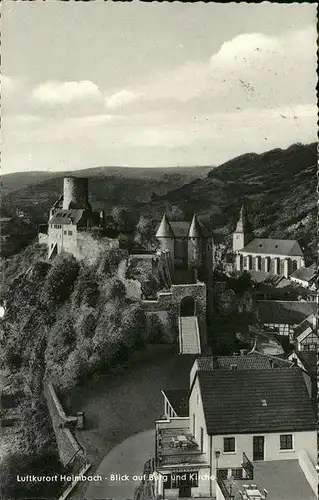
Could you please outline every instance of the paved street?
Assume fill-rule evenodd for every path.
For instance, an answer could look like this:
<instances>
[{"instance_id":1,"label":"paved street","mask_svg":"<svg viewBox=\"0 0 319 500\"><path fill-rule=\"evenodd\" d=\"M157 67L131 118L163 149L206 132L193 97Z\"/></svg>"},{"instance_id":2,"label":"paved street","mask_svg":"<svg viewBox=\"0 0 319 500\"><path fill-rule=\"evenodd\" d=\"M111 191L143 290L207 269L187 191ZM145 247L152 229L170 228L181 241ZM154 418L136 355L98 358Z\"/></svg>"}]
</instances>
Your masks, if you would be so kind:
<instances>
[{"instance_id":1,"label":"paved street","mask_svg":"<svg viewBox=\"0 0 319 500\"><path fill-rule=\"evenodd\" d=\"M99 474L104 478L108 478L98 482L91 482L84 495L85 500L107 500L109 499L120 500L133 499L134 491L139 482L139 478L133 479L133 476L141 476L143 472L144 463L154 455L154 430L150 430L135 435L127 439L110 451L103 460L94 474ZM121 480L111 481L111 474L128 475ZM125 480L129 476L129 481Z\"/></svg>"}]
</instances>

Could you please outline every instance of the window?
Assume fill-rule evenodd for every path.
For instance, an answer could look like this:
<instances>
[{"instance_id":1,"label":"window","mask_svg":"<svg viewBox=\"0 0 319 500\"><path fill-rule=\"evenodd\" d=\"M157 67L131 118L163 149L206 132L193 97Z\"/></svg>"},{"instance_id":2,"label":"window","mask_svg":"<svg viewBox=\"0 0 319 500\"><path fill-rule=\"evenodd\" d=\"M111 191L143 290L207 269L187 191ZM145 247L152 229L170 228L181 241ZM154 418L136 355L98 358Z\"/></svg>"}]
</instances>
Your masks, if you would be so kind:
<instances>
[{"instance_id":1,"label":"window","mask_svg":"<svg viewBox=\"0 0 319 500\"><path fill-rule=\"evenodd\" d=\"M224 452L226 453L235 452L235 438L233 437L229 437L231 438L224 438Z\"/></svg>"},{"instance_id":2,"label":"window","mask_svg":"<svg viewBox=\"0 0 319 500\"><path fill-rule=\"evenodd\" d=\"M199 405L199 394L197 394L196 401L197 401L197 405Z\"/></svg>"},{"instance_id":3,"label":"window","mask_svg":"<svg viewBox=\"0 0 319 500\"><path fill-rule=\"evenodd\" d=\"M72 231L69 230L68 233L68 235L72 235Z\"/></svg>"},{"instance_id":4,"label":"window","mask_svg":"<svg viewBox=\"0 0 319 500\"><path fill-rule=\"evenodd\" d=\"M280 435L280 450L292 450L293 448L293 442L291 433L286 435Z\"/></svg>"},{"instance_id":5,"label":"window","mask_svg":"<svg viewBox=\"0 0 319 500\"><path fill-rule=\"evenodd\" d=\"M204 431L202 427L200 429L200 449L202 453L204 449Z\"/></svg>"},{"instance_id":6,"label":"window","mask_svg":"<svg viewBox=\"0 0 319 500\"><path fill-rule=\"evenodd\" d=\"M194 413L193 415L193 434L194 438L196 434L195 430L196 432L196 418Z\"/></svg>"}]
</instances>

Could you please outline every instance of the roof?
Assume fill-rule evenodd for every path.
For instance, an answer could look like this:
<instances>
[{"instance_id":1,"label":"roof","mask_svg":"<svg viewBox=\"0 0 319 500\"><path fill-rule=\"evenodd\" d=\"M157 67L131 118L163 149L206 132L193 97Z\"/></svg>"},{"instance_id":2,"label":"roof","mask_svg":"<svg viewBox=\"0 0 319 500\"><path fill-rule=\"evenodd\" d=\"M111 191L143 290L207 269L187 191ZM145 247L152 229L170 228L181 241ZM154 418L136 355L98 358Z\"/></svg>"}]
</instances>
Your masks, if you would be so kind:
<instances>
[{"instance_id":1,"label":"roof","mask_svg":"<svg viewBox=\"0 0 319 500\"><path fill-rule=\"evenodd\" d=\"M72 209L68 210L62 209L58 209L49 220L49 224L57 224L61 225L68 224L77 224L81 219L85 210L81 209Z\"/></svg>"},{"instance_id":2,"label":"roof","mask_svg":"<svg viewBox=\"0 0 319 500\"><path fill-rule=\"evenodd\" d=\"M251 354L235 356L221 356L216 358L216 368L223 369L231 369L233 365L234 367L239 370L264 369L268 369L272 368L272 364L267 356L261 356L251 352Z\"/></svg>"},{"instance_id":3,"label":"roof","mask_svg":"<svg viewBox=\"0 0 319 500\"><path fill-rule=\"evenodd\" d=\"M262 283L267 284L273 286L278 286L279 283L283 280L284 280L284 276L282 275L276 275L272 273L268 272L252 270L250 270L246 271L250 274L252 280L256 282L257 283Z\"/></svg>"},{"instance_id":4,"label":"roof","mask_svg":"<svg viewBox=\"0 0 319 500\"><path fill-rule=\"evenodd\" d=\"M166 214L164 214L160 224L157 230L156 235L157 238L164 237L174 237L170 223Z\"/></svg>"},{"instance_id":5,"label":"roof","mask_svg":"<svg viewBox=\"0 0 319 500\"><path fill-rule=\"evenodd\" d=\"M169 390L164 390L163 392L166 397L174 410L178 416L183 417L187 417L189 414L189 389L173 389Z\"/></svg>"},{"instance_id":6,"label":"roof","mask_svg":"<svg viewBox=\"0 0 319 500\"><path fill-rule=\"evenodd\" d=\"M254 253L261 254L271 254L289 256L303 256L303 253L298 242L294 240L268 239L256 238L248 243L240 252Z\"/></svg>"},{"instance_id":7,"label":"roof","mask_svg":"<svg viewBox=\"0 0 319 500\"><path fill-rule=\"evenodd\" d=\"M157 238L163 237L184 238L195 237L208 238L212 237L212 235L202 221L194 215L192 221L169 221L169 220L165 213L156 233ZM196 236L191 236L191 233L198 235Z\"/></svg>"},{"instance_id":8,"label":"roof","mask_svg":"<svg viewBox=\"0 0 319 500\"><path fill-rule=\"evenodd\" d=\"M208 371L220 369L232 369L233 365L238 370L246 370L267 369L283 367L287 367L292 364L288 361L277 357L264 354L257 351L255 351L243 355L223 356L213 357L213 356L197 358L197 370L202 371Z\"/></svg>"},{"instance_id":9,"label":"roof","mask_svg":"<svg viewBox=\"0 0 319 500\"><path fill-rule=\"evenodd\" d=\"M191 238L202 238L202 230L201 225L200 225L196 215L194 214L190 227L188 236Z\"/></svg>"},{"instance_id":10,"label":"roof","mask_svg":"<svg viewBox=\"0 0 319 500\"><path fill-rule=\"evenodd\" d=\"M293 333L295 339L297 338L307 330L310 328L310 332L313 331L313 327L315 319L315 318L314 314L312 314L306 318L298 325L294 328Z\"/></svg>"},{"instance_id":11,"label":"roof","mask_svg":"<svg viewBox=\"0 0 319 500\"><path fill-rule=\"evenodd\" d=\"M315 278L316 273L316 269L315 268L311 266L312 267L301 267L292 273L290 277L294 278L308 282Z\"/></svg>"},{"instance_id":12,"label":"roof","mask_svg":"<svg viewBox=\"0 0 319 500\"><path fill-rule=\"evenodd\" d=\"M317 430L316 419L301 369L295 368L275 368L265 370L225 370L199 371L197 374L199 381L207 430L209 435L244 433L303 431Z\"/></svg>"},{"instance_id":13,"label":"roof","mask_svg":"<svg viewBox=\"0 0 319 500\"><path fill-rule=\"evenodd\" d=\"M285 324L298 325L311 314L316 314L317 308L317 303L314 301L286 301L262 300L257 302L257 307L258 317L261 322L265 324Z\"/></svg>"}]
</instances>

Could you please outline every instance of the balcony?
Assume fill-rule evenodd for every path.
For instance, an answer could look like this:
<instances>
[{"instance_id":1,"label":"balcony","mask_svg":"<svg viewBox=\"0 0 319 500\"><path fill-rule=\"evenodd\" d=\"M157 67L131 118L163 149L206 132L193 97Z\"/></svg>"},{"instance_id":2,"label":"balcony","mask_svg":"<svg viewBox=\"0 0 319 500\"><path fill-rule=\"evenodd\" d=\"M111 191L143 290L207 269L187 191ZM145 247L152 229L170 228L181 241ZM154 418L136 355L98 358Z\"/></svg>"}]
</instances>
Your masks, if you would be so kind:
<instances>
[{"instance_id":1,"label":"balcony","mask_svg":"<svg viewBox=\"0 0 319 500\"><path fill-rule=\"evenodd\" d=\"M163 427L157 430L156 435L156 465L158 469L184 465L191 466L195 465L200 467L208 465L205 453L202 452L198 444L195 440L188 427L170 427L168 422L167 427Z\"/></svg>"}]
</instances>

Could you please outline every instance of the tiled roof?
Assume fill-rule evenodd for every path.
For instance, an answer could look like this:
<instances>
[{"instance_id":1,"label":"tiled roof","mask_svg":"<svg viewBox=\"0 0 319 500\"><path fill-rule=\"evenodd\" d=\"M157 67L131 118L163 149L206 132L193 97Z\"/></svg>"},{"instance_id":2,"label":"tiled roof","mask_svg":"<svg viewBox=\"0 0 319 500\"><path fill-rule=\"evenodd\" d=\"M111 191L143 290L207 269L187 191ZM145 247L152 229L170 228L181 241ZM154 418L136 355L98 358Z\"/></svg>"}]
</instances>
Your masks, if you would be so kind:
<instances>
[{"instance_id":1,"label":"tiled roof","mask_svg":"<svg viewBox=\"0 0 319 500\"><path fill-rule=\"evenodd\" d=\"M236 369L241 370L264 369L268 369L272 368L272 364L267 356L261 356L254 353L240 356L221 356L216 358L216 368L223 369L231 369L233 365Z\"/></svg>"},{"instance_id":2,"label":"tiled roof","mask_svg":"<svg viewBox=\"0 0 319 500\"><path fill-rule=\"evenodd\" d=\"M298 269L291 274L291 277L298 279L303 280L307 282L312 281L310 280L314 279L316 273L316 269L313 267L302 267Z\"/></svg>"},{"instance_id":3,"label":"tiled roof","mask_svg":"<svg viewBox=\"0 0 319 500\"><path fill-rule=\"evenodd\" d=\"M197 358L197 371L208 371L220 369L226 369L249 370L278 368L281 367L285 368L291 366L292 363L287 360L261 353L256 351L242 355L224 356L215 357L211 356Z\"/></svg>"},{"instance_id":4,"label":"tiled roof","mask_svg":"<svg viewBox=\"0 0 319 500\"><path fill-rule=\"evenodd\" d=\"M293 333L295 339L296 339L309 328L311 328L312 331L313 329L313 321L315 320L315 316L312 314L305 319L298 325L294 328Z\"/></svg>"},{"instance_id":5,"label":"tiled roof","mask_svg":"<svg viewBox=\"0 0 319 500\"><path fill-rule=\"evenodd\" d=\"M299 324L307 317L312 314L316 314L317 306L316 302L312 301L282 301L265 300L257 302L258 317L261 322L267 324L275 323L280 324Z\"/></svg>"},{"instance_id":6,"label":"tiled roof","mask_svg":"<svg viewBox=\"0 0 319 500\"><path fill-rule=\"evenodd\" d=\"M61 225L68 224L77 224L81 219L83 215L84 211L85 210L79 209L72 209L68 210L58 209L53 215L49 221L49 224L57 224Z\"/></svg>"},{"instance_id":7,"label":"tiled roof","mask_svg":"<svg viewBox=\"0 0 319 500\"><path fill-rule=\"evenodd\" d=\"M249 243L242 249L239 251L250 253L265 254L269 255L270 254L288 256L303 256L303 253L298 242L295 240L291 240L269 239L256 238Z\"/></svg>"},{"instance_id":8,"label":"tiled roof","mask_svg":"<svg viewBox=\"0 0 319 500\"><path fill-rule=\"evenodd\" d=\"M185 417L189 415L189 389L172 389L168 390L163 391L163 392L173 408L177 415L181 417Z\"/></svg>"},{"instance_id":9,"label":"tiled roof","mask_svg":"<svg viewBox=\"0 0 319 500\"><path fill-rule=\"evenodd\" d=\"M275 368L271 370L225 370L199 371L198 375L207 430L209 435L239 433L279 432L316 430L316 419L301 370L297 368Z\"/></svg>"}]
</instances>

